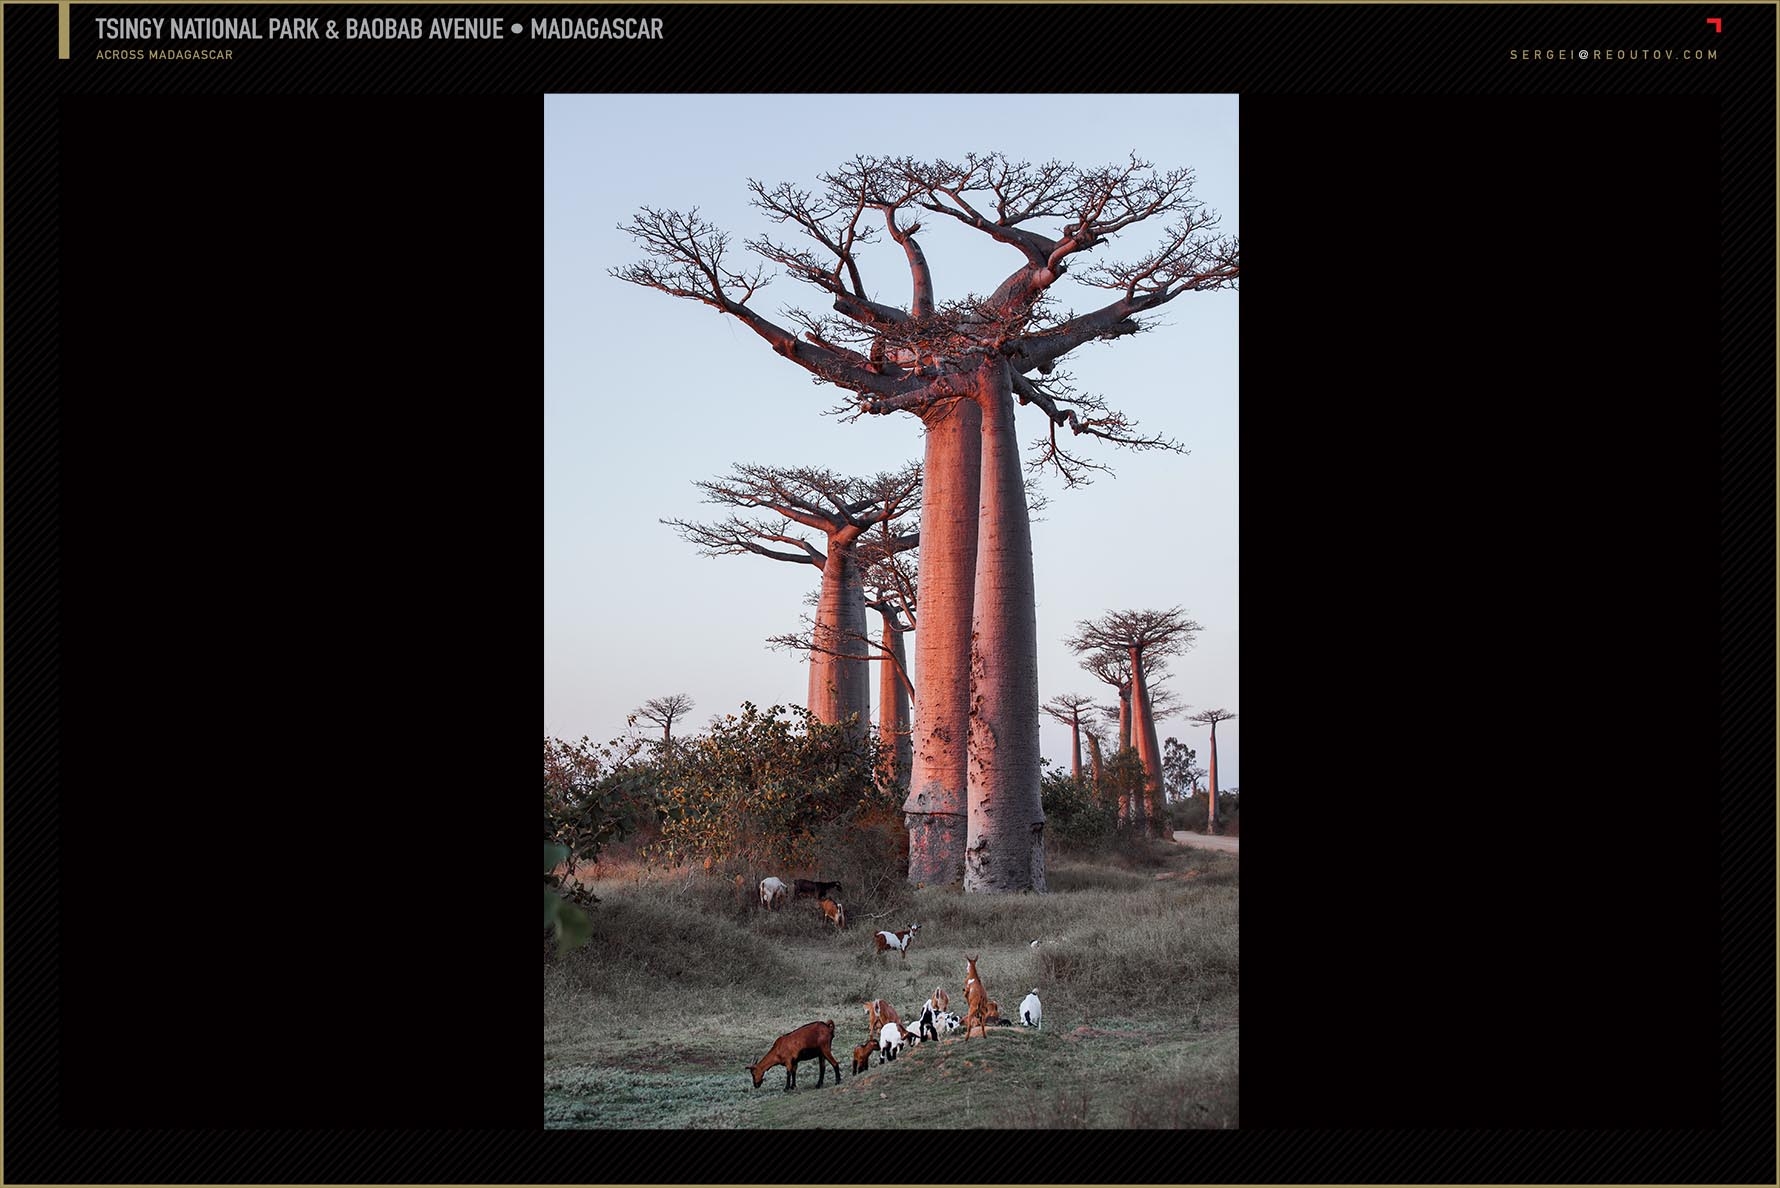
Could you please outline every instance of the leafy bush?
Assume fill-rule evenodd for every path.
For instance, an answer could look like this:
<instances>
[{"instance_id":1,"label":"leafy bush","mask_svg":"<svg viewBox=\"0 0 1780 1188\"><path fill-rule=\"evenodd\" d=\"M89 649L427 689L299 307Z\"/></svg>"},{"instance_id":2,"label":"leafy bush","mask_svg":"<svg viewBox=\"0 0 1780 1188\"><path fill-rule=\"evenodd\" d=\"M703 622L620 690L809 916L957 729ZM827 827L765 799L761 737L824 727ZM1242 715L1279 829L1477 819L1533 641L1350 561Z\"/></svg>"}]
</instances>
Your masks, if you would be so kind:
<instances>
[{"instance_id":1,"label":"leafy bush","mask_svg":"<svg viewBox=\"0 0 1780 1188\"><path fill-rule=\"evenodd\" d=\"M880 788L875 777L878 747L873 735L848 724L822 724L801 707L774 706L765 711L745 702L741 716L732 714L714 723L708 733L686 740L678 753L673 782L663 791L661 833L653 853L671 862L701 861L709 870L734 859L758 865L805 867L815 864L820 850L818 830L852 812L893 806L894 793Z\"/></svg>"},{"instance_id":2,"label":"leafy bush","mask_svg":"<svg viewBox=\"0 0 1780 1188\"><path fill-rule=\"evenodd\" d=\"M619 740L598 748L585 737L574 743L544 737L544 836L547 856L554 845L563 855L546 869L546 884L571 898L596 902L590 892L567 879L581 862L597 862L601 849L610 841L632 832L644 815L651 815L655 779L652 765L638 757L638 744L633 740ZM550 873L559 865L563 867L561 879Z\"/></svg>"},{"instance_id":3,"label":"leafy bush","mask_svg":"<svg viewBox=\"0 0 1780 1188\"><path fill-rule=\"evenodd\" d=\"M1115 815L1100 804L1089 781L1079 781L1060 769L1043 770L1041 777L1041 798L1046 820L1046 843L1057 842L1064 851L1091 850L1104 845L1111 835L1115 824Z\"/></svg>"}]
</instances>

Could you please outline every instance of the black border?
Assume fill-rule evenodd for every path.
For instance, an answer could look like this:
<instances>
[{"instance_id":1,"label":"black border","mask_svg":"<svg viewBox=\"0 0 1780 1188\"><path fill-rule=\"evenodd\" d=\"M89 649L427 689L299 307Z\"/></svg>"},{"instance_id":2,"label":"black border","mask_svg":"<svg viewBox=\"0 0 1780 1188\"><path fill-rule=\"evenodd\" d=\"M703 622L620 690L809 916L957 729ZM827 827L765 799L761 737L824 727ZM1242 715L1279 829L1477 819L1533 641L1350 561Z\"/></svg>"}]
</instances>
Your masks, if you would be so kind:
<instances>
[{"instance_id":1,"label":"black border","mask_svg":"<svg viewBox=\"0 0 1780 1188\"><path fill-rule=\"evenodd\" d=\"M496 60L482 46L408 46L399 57L378 48L267 43L251 64L219 71L199 63L152 73L91 62L92 34L79 21L72 42L73 60L59 62L41 51L54 41L55 8L6 5L7 644L14 681L9 696L8 995L12 1090L9 1180L758 1179L752 1135L729 1147L670 1150L647 1138L573 1137L468 1128L468 1118L505 1119L500 1095L463 1098L464 1129L306 1132L72 1130L57 1115L55 1036L69 1018L91 1019L116 987L72 986L58 971L103 927L85 921L154 919L169 901L200 902L214 883L197 867L191 879L134 890L90 877L75 834L88 803L119 811L132 853L155 835L158 814L141 809L140 789L84 793L77 806L67 790L91 783L90 721L71 706L103 708L84 679L100 672L94 639L60 631L74 617L93 624L95 574L105 571L62 522L92 522L93 492L121 476L144 477L121 441L74 460L87 468L74 486L60 447L76 429L93 435L92 410L57 401L65 347L77 346L59 316L58 179L71 151L59 139L64 95L532 95L558 90L719 91L763 88L763 66L790 25L830 44L901 47L868 71L820 79L815 89L1119 91L1176 79L1175 85L1248 97L1414 95L1716 97L1721 167L1718 852L1707 863L1682 864L1688 880L1721 878L1722 1075L1717 1127L1646 1132L1515 1130L1268 1130L1263 1105L1279 1061L1258 1026L1250 1033L1250 1112L1242 1138L1120 1139L1118 1163L1098 1162L1089 1169L1125 1180L1772 1180L1773 8L1737 4L1707 11L1694 6L637 7L676 29L671 66L634 46L546 42ZM485 727L484 702L444 718L434 706L377 721L378 698L362 689L321 710L312 696L278 702L279 718L311 728L329 720L350 720L355 740L382 736L400 760L310 809L312 788L280 786L273 809L235 812L223 829L207 827L198 851L231 828L315 815L296 849L330 854L326 865L354 873L349 889L320 897L343 917L392 869L381 842L342 846L333 825L344 816L374 838L405 827L425 833L433 852L460 852L478 839L440 825L428 833L400 809L375 807L382 775L407 772L441 733L456 741ZM350 522L359 505L389 514L361 514L346 553L351 571L401 595L379 600L370 622L336 607L314 633L335 632L334 647L393 655L392 668L410 668L428 654L428 644L466 629L452 606L416 610L426 599L408 575L437 564L459 543L450 527L416 535L393 561L380 548L392 533L405 538L427 509L410 506L409 487L432 469L409 459L390 466L388 486L330 508L329 526ZM379 1056L367 1043L324 1079L293 1078L286 1105L334 1087L333 1105L374 1112L377 1077L398 1075L412 1044L438 1045L432 1059L410 1067L452 1096L498 1067L503 1022L466 1021L464 997L415 1007L421 1027ZM363 937L297 935L299 960L329 953L328 981L377 989L380 1007L395 1001L404 971L426 968L429 946L414 939L401 909L373 913ZM512 468L489 465L485 483L456 493L450 525L467 516L531 523L535 477L527 475L534 440L518 432ZM1257 860L1251 878L1250 984L1244 999L1286 1005L1259 982L1296 979L1295 991L1358 974L1362 962L1298 971L1258 945L1260 918L1280 918L1282 903L1256 884L1269 864ZM129 951L133 994L143 985L178 986L262 918L250 910L222 916L211 942L169 961L147 941ZM1509 61L1508 50L1590 45L1595 48L1737 46L1713 70L1637 62ZM536 290L509 287L532 272L495 256L470 256L460 267L502 295L505 312L479 320L503 329L535 324ZM511 389L513 401L532 399L535 360L525 349L479 350L464 341L453 358L491 389ZM166 1035L155 1048L160 1060L132 1070L116 1093L148 1113L158 1095L178 1097L180 1047ZM459 343L464 323L402 311L400 301L343 300L358 319L379 317L414 341ZM487 455L500 417L452 390L456 434L429 443L429 454L449 453L475 440ZM1322 387L1350 397L1354 385L1312 366L1264 371L1244 357L1244 406L1264 381L1288 381L1314 400ZM1312 186L1268 161L1244 130L1245 221L1257 225L1263 187ZM500 934L478 883L444 904L425 896L410 910L424 919L474 920L476 933ZM443 385L434 362L411 402L362 430L374 442L400 442ZM1058 1168L1042 1146L1011 1153L996 1142L994 1179L1043 1179ZM531 623L529 589L513 592L496 576L470 582L471 601L513 610L516 623ZM1319 887L1351 863L1291 850L1299 894ZM921 1146L935 1168L970 1166L966 1136L936 1134ZM171 624L187 625L192 585L176 584L149 604ZM307 1007L324 1026L347 1017L324 1001L272 994L267 1001L294 1016ZM506 752L498 746L451 761L492 786ZM497 657L476 663L477 674L518 690L534 678ZM173 695L208 712L222 699L195 677L171 685ZM144 725L121 733L145 751L178 714L145 715ZM1633 1045L1664 1046L1663 1004L1652 1004ZM1250 589L1293 574L1246 550ZM243 192L273 210L317 209L327 186L297 201L267 199L268 189ZM127 553L132 591L150 583L157 557ZM162 174L177 177L192 144L170 134ZM468 999L506 1002L489 978L465 978ZM794 91L810 86L794 59L772 86ZM374 236L318 259L364 258L374 253ZM1693 699L1684 729L1705 749L1704 716ZM1267 306L1267 284L1251 285L1251 334ZM326 589L275 604L291 614L330 594ZM288 325L299 301L273 305L263 320ZM1424 1034L1392 1037L1392 1051L1442 1041ZM388 1019L357 1019L352 1035L366 1042ZM514 737L530 737L529 707L514 712ZM1263 526L1280 522L1252 495L1246 503ZM569 7L504 9L527 21ZM529 626L511 633L518 654L531 656ZM262 441L280 432L270 415L253 422ZM264 758L255 746L221 749L242 761ZM1318 451L1312 444L1286 451L1299 467ZM130 14L127 6L81 8L83 15ZM518 572L535 572L519 532ZM327 1115L292 1104L292 1123ZM400 1114L359 1115L366 1124L401 1122ZM1442 837L1461 854L1478 853L1463 837ZM1261 668L1279 658L1255 645L1250 654ZM506 503L489 492L511 487L524 495ZM1703 18L1718 15L1727 31L1711 34ZM1660 671L1673 679L1693 672L1679 663ZM427 104L410 109L416 125L428 123ZM1245 485L1261 477L1256 460L1245 465ZM1345 730L1314 737L1350 746ZM402 15L431 15L429 6L402 6ZM494 191L464 182L476 202ZM267 283L234 282L249 297ZM1158 57L1157 74L1130 66ZM404 268L427 254L397 252ZM1341 472L1325 464L1308 472L1324 478ZM536 1005L527 1004L522 1029L530 1031ZM271 972L280 962L266 957L256 968ZM456 127L474 125L477 115L458 116Z\"/></svg>"}]
</instances>

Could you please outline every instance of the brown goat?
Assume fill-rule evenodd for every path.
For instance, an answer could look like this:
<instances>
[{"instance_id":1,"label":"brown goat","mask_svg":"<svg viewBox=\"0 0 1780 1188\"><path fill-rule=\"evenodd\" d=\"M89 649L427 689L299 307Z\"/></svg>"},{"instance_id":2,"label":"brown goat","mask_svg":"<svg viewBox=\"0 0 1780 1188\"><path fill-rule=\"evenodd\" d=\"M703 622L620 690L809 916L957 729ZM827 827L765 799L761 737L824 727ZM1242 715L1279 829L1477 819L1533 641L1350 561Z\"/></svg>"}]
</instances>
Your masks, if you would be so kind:
<instances>
[{"instance_id":1,"label":"brown goat","mask_svg":"<svg viewBox=\"0 0 1780 1188\"><path fill-rule=\"evenodd\" d=\"M973 1027L984 1027L988 1016L992 1013L989 1000L976 966L977 956L967 955L967 978L964 984L963 991L968 1007L964 1022L965 1040L969 1040Z\"/></svg>"},{"instance_id":2,"label":"brown goat","mask_svg":"<svg viewBox=\"0 0 1780 1188\"><path fill-rule=\"evenodd\" d=\"M873 1043L866 1043L857 1046L853 1051L852 1073L856 1075L869 1069L869 1057L875 1046Z\"/></svg>"},{"instance_id":3,"label":"brown goat","mask_svg":"<svg viewBox=\"0 0 1780 1188\"><path fill-rule=\"evenodd\" d=\"M753 1088L760 1088L765 1073L772 1067L782 1065L786 1068L785 1091L795 1088L797 1065L801 1059L813 1058L817 1060L819 1073L818 1088L824 1083L826 1068L823 1061L834 1067L837 1083L841 1078L841 1071L831 1052L834 1025L832 1021L814 1021L779 1037L767 1054L754 1064L743 1066L752 1074Z\"/></svg>"},{"instance_id":4,"label":"brown goat","mask_svg":"<svg viewBox=\"0 0 1780 1188\"><path fill-rule=\"evenodd\" d=\"M846 930L846 913L843 905L830 898L824 898L821 902L821 908L825 916L841 930Z\"/></svg>"},{"instance_id":5,"label":"brown goat","mask_svg":"<svg viewBox=\"0 0 1780 1188\"><path fill-rule=\"evenodd\" d=\"M885 1000L879 999L864 1004L868 1014L868 1037L875 1048L882 1026L888 1022L902 1023L900 1017L893 1007Z\"/></svg>"},{"instance_id":6,"label":"brown goat","mask_svg":"<svg viewBox=\"0 0 1780 1188\"><path fill-rule=\"evenodd\" d=\"M929 1004L936 1013L949 1010L949 994L941 987L936 987L928 999Z\"/></svg>"}]
</instances>

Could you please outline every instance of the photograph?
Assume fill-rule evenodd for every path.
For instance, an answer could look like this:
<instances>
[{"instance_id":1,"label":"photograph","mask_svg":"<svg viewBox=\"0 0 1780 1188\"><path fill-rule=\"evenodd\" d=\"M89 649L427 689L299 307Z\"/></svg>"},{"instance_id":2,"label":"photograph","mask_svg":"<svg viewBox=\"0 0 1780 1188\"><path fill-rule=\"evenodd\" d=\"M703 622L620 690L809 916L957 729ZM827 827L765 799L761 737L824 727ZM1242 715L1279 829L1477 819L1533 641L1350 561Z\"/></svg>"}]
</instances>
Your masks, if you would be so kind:
<instances>
[{"instance_id":1,"label":"photograph","mask_svg":"<svg viewBox=\"0 0 1780 1188\"><path fill-rule=\"evenodd\" d=\"M1239 99L1234 95L551 95L544 99L544 1126L551 1128L1233 1128L1238 1126L1240 774L1238 473Z\"/></svg>"}]
</instances>

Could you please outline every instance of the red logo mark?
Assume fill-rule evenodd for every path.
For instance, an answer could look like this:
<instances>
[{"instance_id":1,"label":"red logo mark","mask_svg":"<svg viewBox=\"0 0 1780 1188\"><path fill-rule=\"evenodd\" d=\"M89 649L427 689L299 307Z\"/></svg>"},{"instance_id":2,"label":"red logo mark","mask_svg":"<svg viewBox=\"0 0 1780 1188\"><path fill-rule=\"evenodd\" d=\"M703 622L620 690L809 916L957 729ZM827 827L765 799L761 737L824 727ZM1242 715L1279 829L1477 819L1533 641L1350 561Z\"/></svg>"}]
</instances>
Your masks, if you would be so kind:
<instances>
[{"instance_id":1,"label":"red logo mark","mask_svg":"<svg viewBox=\"0 0 1780 1188\"><path fill-rule=\"evenodd\" d=\"M1712 24L1716 33L1722 33L1722 18L1706 18L1706 23Z\"/></svg>"}]
</instances>

